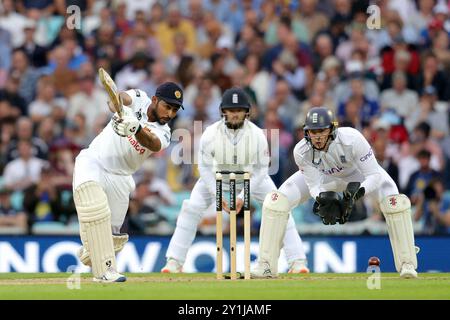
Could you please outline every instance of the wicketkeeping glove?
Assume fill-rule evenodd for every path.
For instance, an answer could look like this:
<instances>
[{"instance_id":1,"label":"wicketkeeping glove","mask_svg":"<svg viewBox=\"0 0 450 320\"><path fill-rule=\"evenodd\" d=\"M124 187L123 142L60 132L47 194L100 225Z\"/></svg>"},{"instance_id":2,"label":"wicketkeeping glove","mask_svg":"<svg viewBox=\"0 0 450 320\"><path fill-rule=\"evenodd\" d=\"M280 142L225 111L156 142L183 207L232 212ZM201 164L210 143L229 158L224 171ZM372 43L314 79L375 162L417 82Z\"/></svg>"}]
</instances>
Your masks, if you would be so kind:
<instances>
[{"instance_id":1,"label":"wicketkeeping glove","mask_svg":"<svg viewBox=\"0 0 450 320\"><path fill-rule=\"evenodd\" d=\"M342 214L341 218L339 222L340 224L344 224L348 219L352 211L354 203L359 199L364 196L365 192L365 188L364 187L360 187L360 182L349 182L346 189L343 193L342 206Z\"/></svg>"},{"instance_id":2,"label":"wicketkeeping glove","mask_svg":"<svg viewBox=\"0 0 450 320\"><path fill-rule=\"evenodd\" d=\"M313 206L313 213L319 216L325 225L332 225L336 224L336 222L340 220L341 216L341 198L339 194L333 191L326 191L320 193L315 202Z\"/></svg>"}]
</instances>

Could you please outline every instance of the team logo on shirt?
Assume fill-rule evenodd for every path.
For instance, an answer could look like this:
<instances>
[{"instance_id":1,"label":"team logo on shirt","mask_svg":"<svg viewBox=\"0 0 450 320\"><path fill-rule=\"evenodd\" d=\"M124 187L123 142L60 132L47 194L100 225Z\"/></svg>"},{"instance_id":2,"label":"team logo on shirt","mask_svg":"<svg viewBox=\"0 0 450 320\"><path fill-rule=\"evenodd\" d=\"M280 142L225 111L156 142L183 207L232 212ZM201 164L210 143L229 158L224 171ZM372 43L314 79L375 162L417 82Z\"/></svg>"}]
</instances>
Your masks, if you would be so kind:
<instances>
[{"instance_id":1,"label":"team logo on shirt","mask_svg":"<svg viewBox=\"0 0 450 320\"><path fill-rule=\"evenodd\" d=\"M142 116L141 109L138 110L140 111L135 112L136 118L139 120L143 119L142 118Z\"/></svg>"},{"instance_id":2,"label":"team logo on shirt","mask_svg":"<svg viewBox=\"0 0 450 320\"><path fill-rule=\"evenodd\" d=\"M345 155L341 155L340 158L340 159L342 163L346 163L346 160Z\"/></svg>"}]
</instances>

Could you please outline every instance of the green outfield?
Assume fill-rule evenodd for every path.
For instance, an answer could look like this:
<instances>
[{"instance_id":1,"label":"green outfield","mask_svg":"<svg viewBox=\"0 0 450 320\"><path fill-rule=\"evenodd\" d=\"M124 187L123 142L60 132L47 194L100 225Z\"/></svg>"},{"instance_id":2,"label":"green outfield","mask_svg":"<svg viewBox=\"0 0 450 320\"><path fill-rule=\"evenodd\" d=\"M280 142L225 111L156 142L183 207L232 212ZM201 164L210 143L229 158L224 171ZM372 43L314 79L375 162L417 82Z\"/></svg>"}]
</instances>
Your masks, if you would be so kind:
<instances>
[{"instance_id":1,"label":"green outfield","mask_svg":"<svg viewBox=\"0 0 450 320\"><path fill-rule=\"evenodd\" d=\"M289 300L310 299L450 299L450 273L436 273L420 274L419 279L399 279L398 274L388 273L382 273L380 280L381 288L369 290L367 286L369 274L358 273L352 274L335 274L281 275L279 279L261 280L215 280L215 274L206 273L170 275L157 273L145 274L127 274L129 280L125 283L103 284L93 283L89 274L83 274L79 282L75 279L67 280L69 275L65 273L53 274L36 273L32 274L24 274L6 273L0 275L0 299L154 299L171 300L200 299L204 300L229 299L238 300L245 299L270 300L285 299ZM377 282L372 278L369 282L373 287ZM78 282L80 289L70 289L67 287L76 287Z\"/></svg>"}]
</instances>

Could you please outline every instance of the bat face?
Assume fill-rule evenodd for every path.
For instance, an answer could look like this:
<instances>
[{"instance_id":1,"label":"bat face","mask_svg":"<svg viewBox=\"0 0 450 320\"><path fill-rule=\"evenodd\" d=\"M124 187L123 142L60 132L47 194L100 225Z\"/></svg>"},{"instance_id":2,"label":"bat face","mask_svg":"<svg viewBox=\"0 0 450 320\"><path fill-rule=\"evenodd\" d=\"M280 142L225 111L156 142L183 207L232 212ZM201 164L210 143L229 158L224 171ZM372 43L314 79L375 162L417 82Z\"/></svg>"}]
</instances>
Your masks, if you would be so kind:
<instances>
[{"instance_id":1,"label":"bat face","mask_svg":"<svg viewBox=\"0 0 450 320\"><path fill-rule=\"evenodd\" d=\"M102 84L108 94L116 112L118 113L121 118L123 113L122 110L122 100L119 94L115 83L108 73L102 68L100 68L98 72L99 72L99 77Z\"/></svg>"}]
</instances>

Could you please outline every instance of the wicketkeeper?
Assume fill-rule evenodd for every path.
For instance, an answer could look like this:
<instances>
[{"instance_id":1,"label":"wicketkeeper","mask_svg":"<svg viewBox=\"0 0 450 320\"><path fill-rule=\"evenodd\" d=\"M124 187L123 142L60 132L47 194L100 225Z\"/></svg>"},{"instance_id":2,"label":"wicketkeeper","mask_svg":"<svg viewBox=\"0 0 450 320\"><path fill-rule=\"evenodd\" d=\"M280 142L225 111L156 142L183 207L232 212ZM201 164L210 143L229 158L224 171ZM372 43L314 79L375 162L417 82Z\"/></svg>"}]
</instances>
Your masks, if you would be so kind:
<instances>
[{"instance_id":1,"label":"wicketkeeper","mask_svg":"<svg viewBox=\"0 0 450 320\"><path fill-rule=\"evenodd\" d=\"M184 201L177 221L176 229L172 237L166 254L167 262L161 271L165 273L181 273L189 249L195 237L199 223L206 211L215 200L216 188L215 171L245 171L251 173L250 184L250 197L261 203L266 195L277 188L267 172L270 159L267 139L262 130L248 119L250 110L250 101L244 90L238 87L229 89L224 92L220 106L220 110L223 118L219 121L206 128L200 139L199 162L200 178L195 185L189 199ZM294 220L291 216L284 226L284 249L291 273L305 273L309 272L302 242L296 228ZM244 191L242 185L237 182L237 187L240 191L237 197L236 207L238 214L243 206ZM224 190L229 190L229 178L224 180ZM223 207L225 211L229 211L228 203L223 199Z\"/></svg>"},{"instance_id":2,"label":"wicketkeeper","mask_svg":"<svg viewBox=\"0 0 450 320\"><path fill-rule=\"evenodd\" d=\"M83 246L79 249L79 257L83 264L91 266L95 281L106 282L122 282L127 280L124 275L117 273L115 254L120 251L128 240L128 235L119 233L128 208L130 193L136 188L132 175L152 153L157 152L169 146L171 134L168 122L175 117L178 111L182 107L183 95L181 88L176 83L166 82L158 87L151 100L143 90L135 89L117 93L114 83L106 73L106 78L102 78L103 83L111 98L109 106L114 115L109 123L97 137L93 140L87 149L82 150L76 159L73 180L74 201L76 206L80 227L80 235Z\"/></svg>"},{"instance_id":3,"label":"wicketkeeper","mask_svg":"<svg viewBox=\"0 0 450 320\"><path fill-rule=\"evenodd\" d=\"M299 170L285 181L279 190L268 195L264 201L263 208L262 225L260 235L260 253L258 267L252 271L252 278L277 277L277 263L286 224L291 209L313 197L316 201L313 208L314 213L319 215L325 225L343 224L347 222L355 201L367 194L376 198L385 217L392 248L396 268L402 278L417 278L417 260L412 223L410 199L405 195L400 194L394 181L378 163L371 147L362 134L355 129L349 127L337 128L332 112L324 107L314 107L307 113L304 129L305 137L295 146L294 157Z\"/></svg>"}]
</instances>

